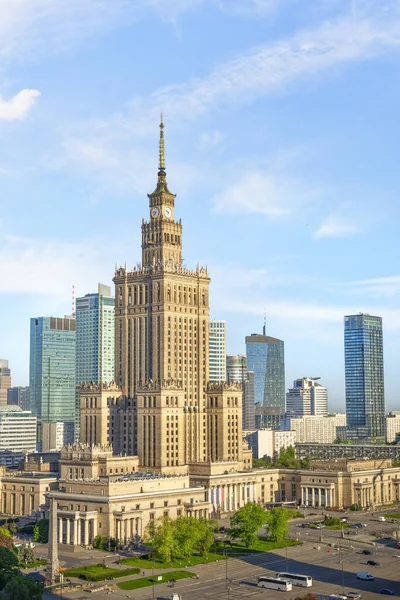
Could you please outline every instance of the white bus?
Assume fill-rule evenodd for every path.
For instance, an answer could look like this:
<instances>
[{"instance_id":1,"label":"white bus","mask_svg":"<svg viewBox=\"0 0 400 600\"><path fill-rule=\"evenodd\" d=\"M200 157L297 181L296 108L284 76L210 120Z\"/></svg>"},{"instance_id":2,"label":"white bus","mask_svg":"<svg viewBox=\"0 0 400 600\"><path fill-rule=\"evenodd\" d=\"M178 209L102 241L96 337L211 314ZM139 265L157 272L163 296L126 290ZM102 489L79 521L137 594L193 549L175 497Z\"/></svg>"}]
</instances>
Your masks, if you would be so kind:
<instances>
[{"instance_id":1,"label":"white bus","mask_svg":"<svg viewBox=\"0 0 400 600\"><path fill-rule=\"evenodd\" d=\"M276 574L276 577L286 579L292 582L292 584L296 586L311 587L312 585L312 578L311 576L289 573L281 572Z\"/></svg>"},{"instance_id":2,"label":"white bus","mask_svg":"<svg viewBox=\"0 0 400 600\"><path fill-rule=\"evenodd\" d=\"M283 579L265 576L258 577L258 586L260 587L278 590L283 591L292 591L292 583Z\"/></svg>"}]
</instances>

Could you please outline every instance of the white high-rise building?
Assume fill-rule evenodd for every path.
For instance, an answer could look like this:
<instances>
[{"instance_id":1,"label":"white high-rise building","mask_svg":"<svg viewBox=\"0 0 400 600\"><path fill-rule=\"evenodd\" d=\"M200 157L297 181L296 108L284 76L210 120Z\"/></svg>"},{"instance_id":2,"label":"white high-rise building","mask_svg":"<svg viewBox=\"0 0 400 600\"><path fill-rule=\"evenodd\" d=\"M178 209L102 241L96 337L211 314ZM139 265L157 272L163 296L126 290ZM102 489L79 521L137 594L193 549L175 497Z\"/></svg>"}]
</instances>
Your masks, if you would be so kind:
<instances>
[{"instance_id":1,"label":"white high-rise building","mask_svg":"<svg viewBox=\"0 0 400 600\"><path fill-rule=\"evenodd\" d=\"M210 320L209 325L209 380L215 382L222 382L226 381L226 322L219 320Z\"/></svg>"},{"instance_id":2,"label":"white high-rise building","mask_svg":"<svg viewBox=\"0 0 400 600\"><path fill-rule=\"evenodd\" d=\"M6 450L16 452L36 451L37 431L37 419L30 411L22 410L20 407L12 405L13 406L0 406L0 450Z\"/></svg>"},{"instance_id":3,"label":"white high-rise building","mask_svg":"<svg viewBox=\"0 0 400 600\"><path fill-rule=\"evenodd\" d=\"M397 440L397 434L400 434L400 411L392 411L387 414L385 418L385 439L386 443L391 443Z\"/></svg>"},{"instance_id":4,"label":"white high-rise building","mask_svg":"<svg viewBox=\"0 0 400 600\"><path fill-rule=\"evenodd\" d=\"M271 458L279 454L280 450L294 445L296 441L296 431L277 431L270 429L265 429L263 430L259 430L249 433L246 438L253 453L254 458L262 458L264 457Z\"/></svg>"},{"instance_id":5,"label":"white high-rise building","mask_svg":"<svg viewBox=\"0 0 400 600\"><path fill-rule=\"evenodd\" d=\"M293 386L286 394L286 416L303 416L307 415L324 416L328 415L328 395L327 388L318 383L318 378L307 378L305 377L294 381Z\"/></svg>"},{"instance_id":6,"label":"white high-rise building","mask_svg":"<svg viewBox=\"0 0 400 600\"><path fill-rule=\"evenodd\" d=\"M281 420L281 430L292 431L296 431L296 443L320 443L325 444L333 443L338 437L338 432L337 428L346 426L346 414L342 413L332 414L333 415L322 416L310 415L298 417L287 417Z\"/></svg>"}]
</instances>

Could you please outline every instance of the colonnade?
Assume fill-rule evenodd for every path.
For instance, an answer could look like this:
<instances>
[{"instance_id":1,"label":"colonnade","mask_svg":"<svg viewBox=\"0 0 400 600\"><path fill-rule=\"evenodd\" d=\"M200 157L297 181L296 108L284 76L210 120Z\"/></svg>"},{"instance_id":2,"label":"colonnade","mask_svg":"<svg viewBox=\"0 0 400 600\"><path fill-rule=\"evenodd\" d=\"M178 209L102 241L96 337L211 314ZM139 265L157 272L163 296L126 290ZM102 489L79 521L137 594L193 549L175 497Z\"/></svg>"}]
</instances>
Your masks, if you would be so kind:
<instances>
[{"instance_id":1,"label":"colonnade","mask_svg":"<svg viewBox=\"0 0 400 600\"><path fill-rule=\"evenodd\" d=\"M335 500L335 489L333 485L325 487L321 486L315 487L317 486L306 484L301 484L301 501L302 505L307 506L319 507L323 506L330 507L337 506Z\"/></svg>"},{"instance_id":2,"label":"colonnade","mask_svg":"<svg viewBox=\"0 0 400 600\"><path fill-rule=\"evenodd\" d=\"M71 545L69 544L87 546L92 543L97 534L97 519L94 517L79 517L75 516L74 518L64 517L58 517L58 541L60 544L64 544Z\"/></svg>"},{"instance_id":3,"label":"colonnade","mask_svg":"<svg viewBox=\"0 0 400 600\"><path fill-rule=\"evenodd\" d=\"M121 519L115 519L115 536L118 541L124 544L130 541L135 536L142 537L142 532L143 526L141 517L128 517Z\"/></svg>"},{"instance_id":4,"label":"colonnade","mask_svg":"<svg viewBox=\"0 0 400 600\"><path fill-rule=\"evenodd\" d=\"M214 508L229 512L234 511L243 506L248 502L257 502L256 484L253 480L252 482L236 483L228 483L221 485L217 485L209 487L208 501Z\"/></svg>"}]
</instances>

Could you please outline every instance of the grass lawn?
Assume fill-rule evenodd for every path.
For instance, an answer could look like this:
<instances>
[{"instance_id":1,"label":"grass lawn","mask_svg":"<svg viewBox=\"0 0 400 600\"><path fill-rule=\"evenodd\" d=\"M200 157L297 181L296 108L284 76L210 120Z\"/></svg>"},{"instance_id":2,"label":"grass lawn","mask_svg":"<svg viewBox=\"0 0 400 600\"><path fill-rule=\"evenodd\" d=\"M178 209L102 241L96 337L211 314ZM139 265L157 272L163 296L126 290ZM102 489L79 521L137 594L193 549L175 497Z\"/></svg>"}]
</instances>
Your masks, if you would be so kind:
<instances>
[{"instance_id":1,"label":"grass lawn","mask_svg":"<svg viewBox=\"0 0 400 600\"><path fill-rule=\"evenodd\" d=\"M166 563L158 559L154 560L154 569L171 568L177 568L213 562L224 559L223 553L219 553L210 552L206 558L198 555L192 555L189 561L182 558L174 558L171 563ZM121 565L127 565L140 568L141 569L153 569L153 559L144 559L133 557L131 558L125 558L120 561Z\"/></svg>"},{"instance_id":2,"label":"grass lawn","mask_svg":"<svg viewBox=\"0 0 400 600\"><path fill-rule=\"evenodd\" d=\"M88 565L84 567L73 568L63 571L64 576L69 577L77 577L89 581L102 581L106 579L110 579L124 577L130 575L138 574L141 570L138 568L119 569L108 567L104 567L101 563L93 565Z\"/></svg>"},{"instance_id":3,"label":"grass lawn","mask_svg":"<svg viewBox=\"0 0 400 600\"><path fill-rule=\"evenodd\" d=\"M388 514L384 514L385 519L400 519L400 513L386 513Z\"/></svg>"},{"instance_id":4,"label":"grass lawn","mask_svg":"<svg viewBox=\"0 0 400 600\"><path fill-rule=\"evenodd\" d=\"M296 540L290 539L285 539L280 542L276 542L265 538L258 538L258 540L253 544L251 548L246 548L243 542L232 543L232 545L227 545L227 551L228 557L244 555L260 552L266 552L297 545L303 543ZM224 547L221 543L217 545L217 552L224 553Z\"/></svg>"},{"instance_id":5,"label":"grass lawn","mask_svg":"<svg viewBox=\"0 0 400 600\"><path fill-rule=\"evenodd\" d=\"M246 548L243 542L233 543L231 545L227 544L228 557L235 557L260 552L265 552L300 544L301 542L291 539L286 539L281 542L276 542L266 539L259 538L252 548ZM154 568L158 569L167 568L177 568L202 564L209 563L225 559L224 546L223 542L217 542L216 546L212 547L213 552L210 552L206 558L198 555L192 555L189 561L182 558L176 558L170 563L166 563L158 559L154 559ZM142 569L153 569L153 559L144 559L133 557L131 558L125 558L120 561L121 565L125 565L135 567Z\"/></svg>"},{"instance_id":6,"label":"grass lawn","mask_svg":"<svg viewBox=\"0 0 400 600\"><path fill-rule=\"evenodd\" d=\"M118 583L118 587L122 590L131 590L146 587L152 586L153 584L157 585L163 583L168 582L172 580L176 580L193 577L195 574L191 572L185 571L172 571L162 575L162 582L156 578L161 576L148 577L140 578L122 582Z\"/></svg>"}]
</instances>

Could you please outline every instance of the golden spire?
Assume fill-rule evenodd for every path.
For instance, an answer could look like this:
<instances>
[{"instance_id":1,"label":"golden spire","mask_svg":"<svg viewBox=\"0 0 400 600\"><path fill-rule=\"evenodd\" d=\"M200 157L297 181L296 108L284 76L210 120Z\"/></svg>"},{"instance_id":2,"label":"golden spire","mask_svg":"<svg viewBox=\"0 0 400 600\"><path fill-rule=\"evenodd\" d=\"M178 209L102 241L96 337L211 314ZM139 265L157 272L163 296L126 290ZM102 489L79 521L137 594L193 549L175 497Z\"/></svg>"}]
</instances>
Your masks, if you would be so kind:
<instances>
[{"instance_id":1,"label":"golden spire","mask_svg":"<svg viewBox=\"0 0 400 600\"><path fill-rule=\"evenodd\" d=\"M167 184L166 178L165 163L165 157L164 134L164 128L163 115L161 112L160 121L159 154L159 165L157 186L153 193L148 195L150 197L156 196L163 192L175 197L169 190Z\"/></svg>"},{"instance_id":2,"label":"golden spire","mask_svg":"<svg viewBox=\"0 0 400 600\"><path fill-rule=\"evenodd\" d=\"M159 170L161 171L165 171L165 158L164 137L164 128L163 117L163 113L161 113L160 120L160 130L159 151Z\"/></svg>"}]
</instances>

